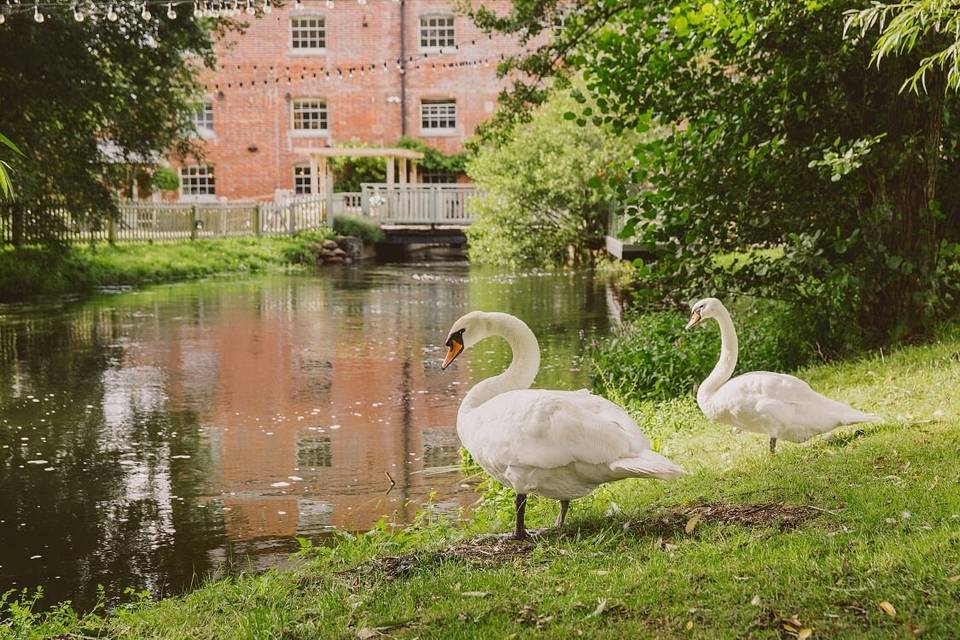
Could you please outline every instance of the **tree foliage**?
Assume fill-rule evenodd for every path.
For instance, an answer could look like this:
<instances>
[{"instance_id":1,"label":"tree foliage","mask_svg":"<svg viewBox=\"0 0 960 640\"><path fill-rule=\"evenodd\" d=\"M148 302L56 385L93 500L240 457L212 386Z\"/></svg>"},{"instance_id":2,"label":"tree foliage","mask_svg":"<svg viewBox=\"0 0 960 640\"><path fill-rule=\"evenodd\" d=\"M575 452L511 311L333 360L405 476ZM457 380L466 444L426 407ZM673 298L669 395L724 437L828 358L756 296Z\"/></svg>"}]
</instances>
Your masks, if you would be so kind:
<instances>
[{"instance_id":1,"label":"tree foliage","mask_svg":"<svg viewBox=\"0 0 960 640\"><path fill-rule=\"evenodd\" d=\"M127 163L151 164L172 151L186 156L198 152L191 140L194 131L190 117L202 92L197 78L204 65L213 67L215 38L225 30L242 26L232 20L197 20L190 11L181 11L177 19L142 20L137 12L121 12L118 21L75 21L69 11L54 11L39 25L28 12L13 13L0 27L0 102L3 106L3 132L17 143L24 155L11 157L9 161L16 174L20 207L46 203L67 207L75 219L93 220L112 214L111 187L127 179Z\"/></svg>"},{"instance_id":2,"label":"tree foliage","mask_svg":"<svg viewBox=\"0 0 960 640\"><path fill-rule=\"evenodd\" d=\"M600 246L616 193L608 181L620 182L637 139L636 135L613 136L604 128L576 120L570 111L577 105L568 89L554 94L551 99L536 111L525 125L516 127L506 136L481 144L466 170L484 194L471 202L476 221L468 230L471 259L478 262L505 265L539 266L566 261L571 257L583 259Z\"/></svg>"},{"instance_id":3,"label":"tree foliage","mask_svg":"<svg viewBox=\"0 0 960 640\"><path fill-rule=\"evenodd\" d=\"M865 37L876 28L879 32L874 47L871 62L879 67L884 58L910 53L919 47L927 49L917 68L904 79L901 90L927 91L927 77L945 74L947 90L960 90L960 8L954 3L941 0L910 0L905 2L887 3L873 2L869 7L847 11L846 27L856 37Z\"/></svg>"},{"instance_id":4,"label":"tree foliage","mask_svg":"<svg viewBox=\"0 0 960 640\"><path fill-rule=\"evenodd\" d=\"M954 294L943 277L949 225L956 200L942 177L956 172L957 129L949 116L957 101L943 92L944 78L935 68L928 72L929 95L899 92L903 80L936 43L918 40L914 49L877 67L871 66L872 42L862 37L844 37L844 16L851 3L832 0L618 1L564 3L563 24L529 61L512 63L536 78L555 59L583 73L587 85L574 116L590 124L625 131L647 128L651 119L670 131L637 149L629 184L644 187L634 199L622 182L609 183L631 202L628 230L659 249L658 259L639 271L661 295L679 299L743 292L793 301L816 311L827 335L843 326L860 324L872 339L883 340L919 331L929 317L951 302ZM497 18L490 26L533 40L556 20L557 3L519 0L511 14ZM778 247L778 252L758 252L764 247Z\"/></svg>"}]
</instances>

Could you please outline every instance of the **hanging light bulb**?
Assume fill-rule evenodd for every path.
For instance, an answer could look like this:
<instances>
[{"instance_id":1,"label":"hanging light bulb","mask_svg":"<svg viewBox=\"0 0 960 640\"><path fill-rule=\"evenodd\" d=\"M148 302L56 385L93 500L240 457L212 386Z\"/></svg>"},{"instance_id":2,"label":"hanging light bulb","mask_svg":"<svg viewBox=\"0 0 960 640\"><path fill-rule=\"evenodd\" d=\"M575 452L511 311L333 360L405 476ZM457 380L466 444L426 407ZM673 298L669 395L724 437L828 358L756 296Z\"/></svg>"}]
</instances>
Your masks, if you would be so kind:
<instances>
[{"instance_id":1,"label":"hanging light bulb","mask_svg":"<svg viewBox=\"0 0 960 640\"><path fill-rule=\"evenodd\" d=\"M5 14L1 11L0 12L0 24L1 24L5 23L6 19L6 18Z\"/></svg>"},{"instance_id":2,"label":"hanging light bulb","mask_svg":"<svg viewBox=\"0 0 960 640\"><path fill-rule=\"evenodd\" d=\"M173 20L177 18L177 14L175 10L173 9L172 4L173 3L168 3L167 6L167 14L168 19Z\"/></svg>"},{"instance_id":3,"label":"hanging light bulb","mask_svg":"<svg viewBox=\"0 0 960 640\"><path fill-rule=\"evenodd\" d=\"M84 21L85 17L78 3L74 7L73 17L75 21L79 23Z\"/></svg>"},{"instance_id":4,"label":"hanging light bulb","mask_svg":"<svg viewBox=\"0 0 960 640\"><path fill-rule=\"evenodd\" d=\"M149 21L153 17L147 6L146 2L143 2L141 16L144 21Z\"/></svg>"},{"instance_id":5,"label":"hanging light bulb","mask_svg":"<svg viewBox=\"0 0 960 640\"><path fill-rule=\"evenodd\" d=\"M270 0L264 0L263 8L262 9L264 14L270 14L272 11L272 5L270 4Z\"/></svg>"},{"instance_id":6,"label":"hanging light bulb","mask_svg":"<svg viewBox=\"0 0 960 640\"><path fill-rule=\"evenodd\" d=\"M115 23L118 19L118 15L115 11L112 3L109 7L107 15L108 20Z\"/></svg>"},{"instance_id":7,"label":"hanging light bulb","mask_svg":"<svg viewBox=\"0 0 960 640\"><path fill-rule=\"evenodd\" d=\"M39 10L38 6L35 2L34 20L38 23L43 23L45 19L43 15Z\"/></svg>"}]
</instances>

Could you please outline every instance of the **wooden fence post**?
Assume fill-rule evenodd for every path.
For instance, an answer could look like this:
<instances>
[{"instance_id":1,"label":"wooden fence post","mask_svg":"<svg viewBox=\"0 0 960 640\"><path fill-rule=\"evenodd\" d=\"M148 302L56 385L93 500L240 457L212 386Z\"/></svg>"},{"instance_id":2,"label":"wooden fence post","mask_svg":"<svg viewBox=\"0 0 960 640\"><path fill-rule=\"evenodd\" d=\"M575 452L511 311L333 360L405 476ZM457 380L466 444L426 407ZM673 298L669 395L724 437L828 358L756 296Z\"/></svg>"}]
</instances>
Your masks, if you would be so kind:
<instances>
[{"instance_id":1,"label":"wooden fence post","mask_svg":"<svg viewBox=\"0 0 960 640\"><path fill-rule=\"evenodd\" d=\"M261 204L257 203L254 207L252 211L252 223L254 230L255 236L261 236L261 219L262 215L261 210Z\"/></svg>"},{"instance_id":2,"label":"wooden fence post","mask_svg":"<svg viewBox=\"0 0 960 640\"><path fill-rule=\"evenodd\" d=\"M23 237L23 219L24 213L22 207L19 203L14 203L11 207L12 231L12 243L14 247L19 249L22 245Z\"/></svg>"},{"instance_id":3,"label":"wooden fence post","mask_svg":"<svg viewBox=\"0 0 960 640\"><path fill-rule=\"evenodd\" d=\"M113 216L108 218L107 225L108 244L112 245L116 245L116 241L115 220Z\"/></svg>"},{"instance_id":4,"label":"wooden fence post","mask_svg":"<svg viewBox=\"0 0 960 640\"><path fill-rule=\"evenodd\" d=\"M291 236L294 234L296 228L295 219L295 204L291 201L287 199L286 205L288 212L288 232Z\"/></svg>"},{"instance_id":5,"label":"wooden fence post","mask_svg":"<svg viewBox=\"0 0 960 640\"><path fill-rule=\"evenodd\" d=\"M197 221L197 214L196 207L194 204L190 209L189 221L190 233L190 239L194 241L197 237L197 229L196 225Z\"/></svg>"}]
</instances>

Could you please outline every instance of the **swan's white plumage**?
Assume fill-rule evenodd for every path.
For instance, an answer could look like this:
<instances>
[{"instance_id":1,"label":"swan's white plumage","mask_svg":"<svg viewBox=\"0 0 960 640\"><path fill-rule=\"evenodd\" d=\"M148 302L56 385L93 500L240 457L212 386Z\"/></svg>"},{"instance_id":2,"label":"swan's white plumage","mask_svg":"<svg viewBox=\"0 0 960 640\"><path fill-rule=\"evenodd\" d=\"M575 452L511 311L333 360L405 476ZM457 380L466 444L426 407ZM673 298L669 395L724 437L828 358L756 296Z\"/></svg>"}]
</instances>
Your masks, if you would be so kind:
<instances>
[{"instance_id":1,"label":"swan's white plumage","mask_svg":"<svg viewBox=\"0 0 960 640\"><path fill-rule=\"evenodd\" d=\"M585 496L602 483L629 477L651 477L667 479L682 475L682 469L651 450L649 441L630 417L617 405L585 390L574 392L546 390L515 390L498 395L463 416L458 422L458 433L463 444L481 467L496 479L522 493L537 493L554 499L570 499Z\"/></svg>"},{"instance_id":2,"label":"swan's white plumage","mask_svg":"<svg viewBox=\"0 0 960 640\"><path fill-rule=\"evenodd\" d=\"M719 300L709 298L694 304L694 316L689 327L707 318L715 318L720 326L722 343L720 359L714 369L698 390L697 401L704 414L712 420L747 431L766 434L773 438L801 442L842 425L882 421L881 417L859 411L814 391L805 381L790 375L761 371L744 374L731 379L737 360L737 337L729 313Z\"/></svg>"},{"instance_id":3,"label":"swan's white plumage","mask_svg":"<svg viewBox=\"0 0 960 640\"><path fill-rule=\"evenodd\" d=\"M568 391L529 389L539 368L539 351L536 340L529 328L517 318L506 314L473 312L456 321L450 335L463 328L467 347L487 337L497 335L507 339L513 352L513 360L506 372L477 384L464 399L458 415L457 431L463 445L483 469L497 480L522 494L537 493L554 499L567 500L584 496L603 483L630 477L671 479L682 474L683 469L651 450L650 443L633 420L619 406L586 390Z\"/></svg>"}]
</instances>

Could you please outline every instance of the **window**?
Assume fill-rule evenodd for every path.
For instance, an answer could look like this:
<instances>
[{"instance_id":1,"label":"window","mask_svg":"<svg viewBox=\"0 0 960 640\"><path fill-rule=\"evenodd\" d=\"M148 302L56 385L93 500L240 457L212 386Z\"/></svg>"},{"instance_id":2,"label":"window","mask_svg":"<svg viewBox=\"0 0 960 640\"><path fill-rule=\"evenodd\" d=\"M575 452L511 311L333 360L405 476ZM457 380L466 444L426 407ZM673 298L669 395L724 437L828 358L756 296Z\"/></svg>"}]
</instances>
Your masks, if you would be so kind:
<instances>
[{"instance_id":1,"label":"window","mask_svg":"<svg viewBox=\"0 0 960 640\"><path fill-rule=\"evenodd\" d=\"M456 128L456 104L455 100L434 100L430 101L424 100L421 104L421 128L424 130L451 130Z\"/></svg>"},{"instance_id":2,"label":"window","mask_svg":"<svg viewBox=\"0 0 960 640\"><path fill-rule=\"evenodd\" d=\"M321 16L307 16L305 17L295 17L291 19L291 49L303 51L306 50L324 50L326 45L325 38L325 18Z\"/></svg>"},{"instance_id":3,"label":"window","mask_svg":"<svg viewBox=\"0 0 960 640\"><path fill-rule=\"evenodd\" d=\"M294 166L294 192L297 194L311 194L312 180L311 169L309 165Z\"/></svg>"},{"instance_id":4,"label":"window","mask_svg":"<svg viewBox=\"0 0 960 640\"><path fill-rule=\"evenodd\" d=\"M318 132L326 132L328 123L326 102L315 99L303 99L293 101L293 129L297 131Z\"/></svg>"},{"instance_id":5,"label":"window","mask_svg":"<svg viewBox=\"0 0 960 640\"><path fill-rule=\"evenodd\" d=\"M195 128L201 135L212 133L214 129L213 106L213 102L206 99L200 107L191 114L191 119Z\"/></svg>"},{"instance_id":6,"label":"window","mask_svg":"<svg viewBox=\"0 0 960 640\"><path fill-rule=\"evenodd\" d=\"M451 15L436 15L432 16L425 16L420 18L420 48L437 48L452 47L456 45L455 32L455 18Z\"/></svg>"},{"instance_id":7,"label":"window","mask_svg":"<svg viewBox=\"0 0 960 640\"><path fill-rule=\"evenodd\" d=\"M303 468L332 467L332 445L330 437L322 436L309 436L300 438L297 443L297 467L303 469Z\"/></svg>"},{"instance_id":8,"label":"window","mask_svg":"<svg viewBox=\"0 0 960 640\"><path fill-rule=\"evenodd\" d=\"M181 193L182 196L211 196L215 195L215 187L214 168L212 165L200 166L195 165L181 167L180 171Z\"/></svg>"},{"instance_id":9,"label":"window","mask_svg":"<svg viewBox=\"0 0 960 640\"><path fill-rule=\"evenodd\" d=\"M422 183L433 184L448 184L457 182L457 174L450 172L430 172L422 174Z\"/></svg>"}]
</instances>

